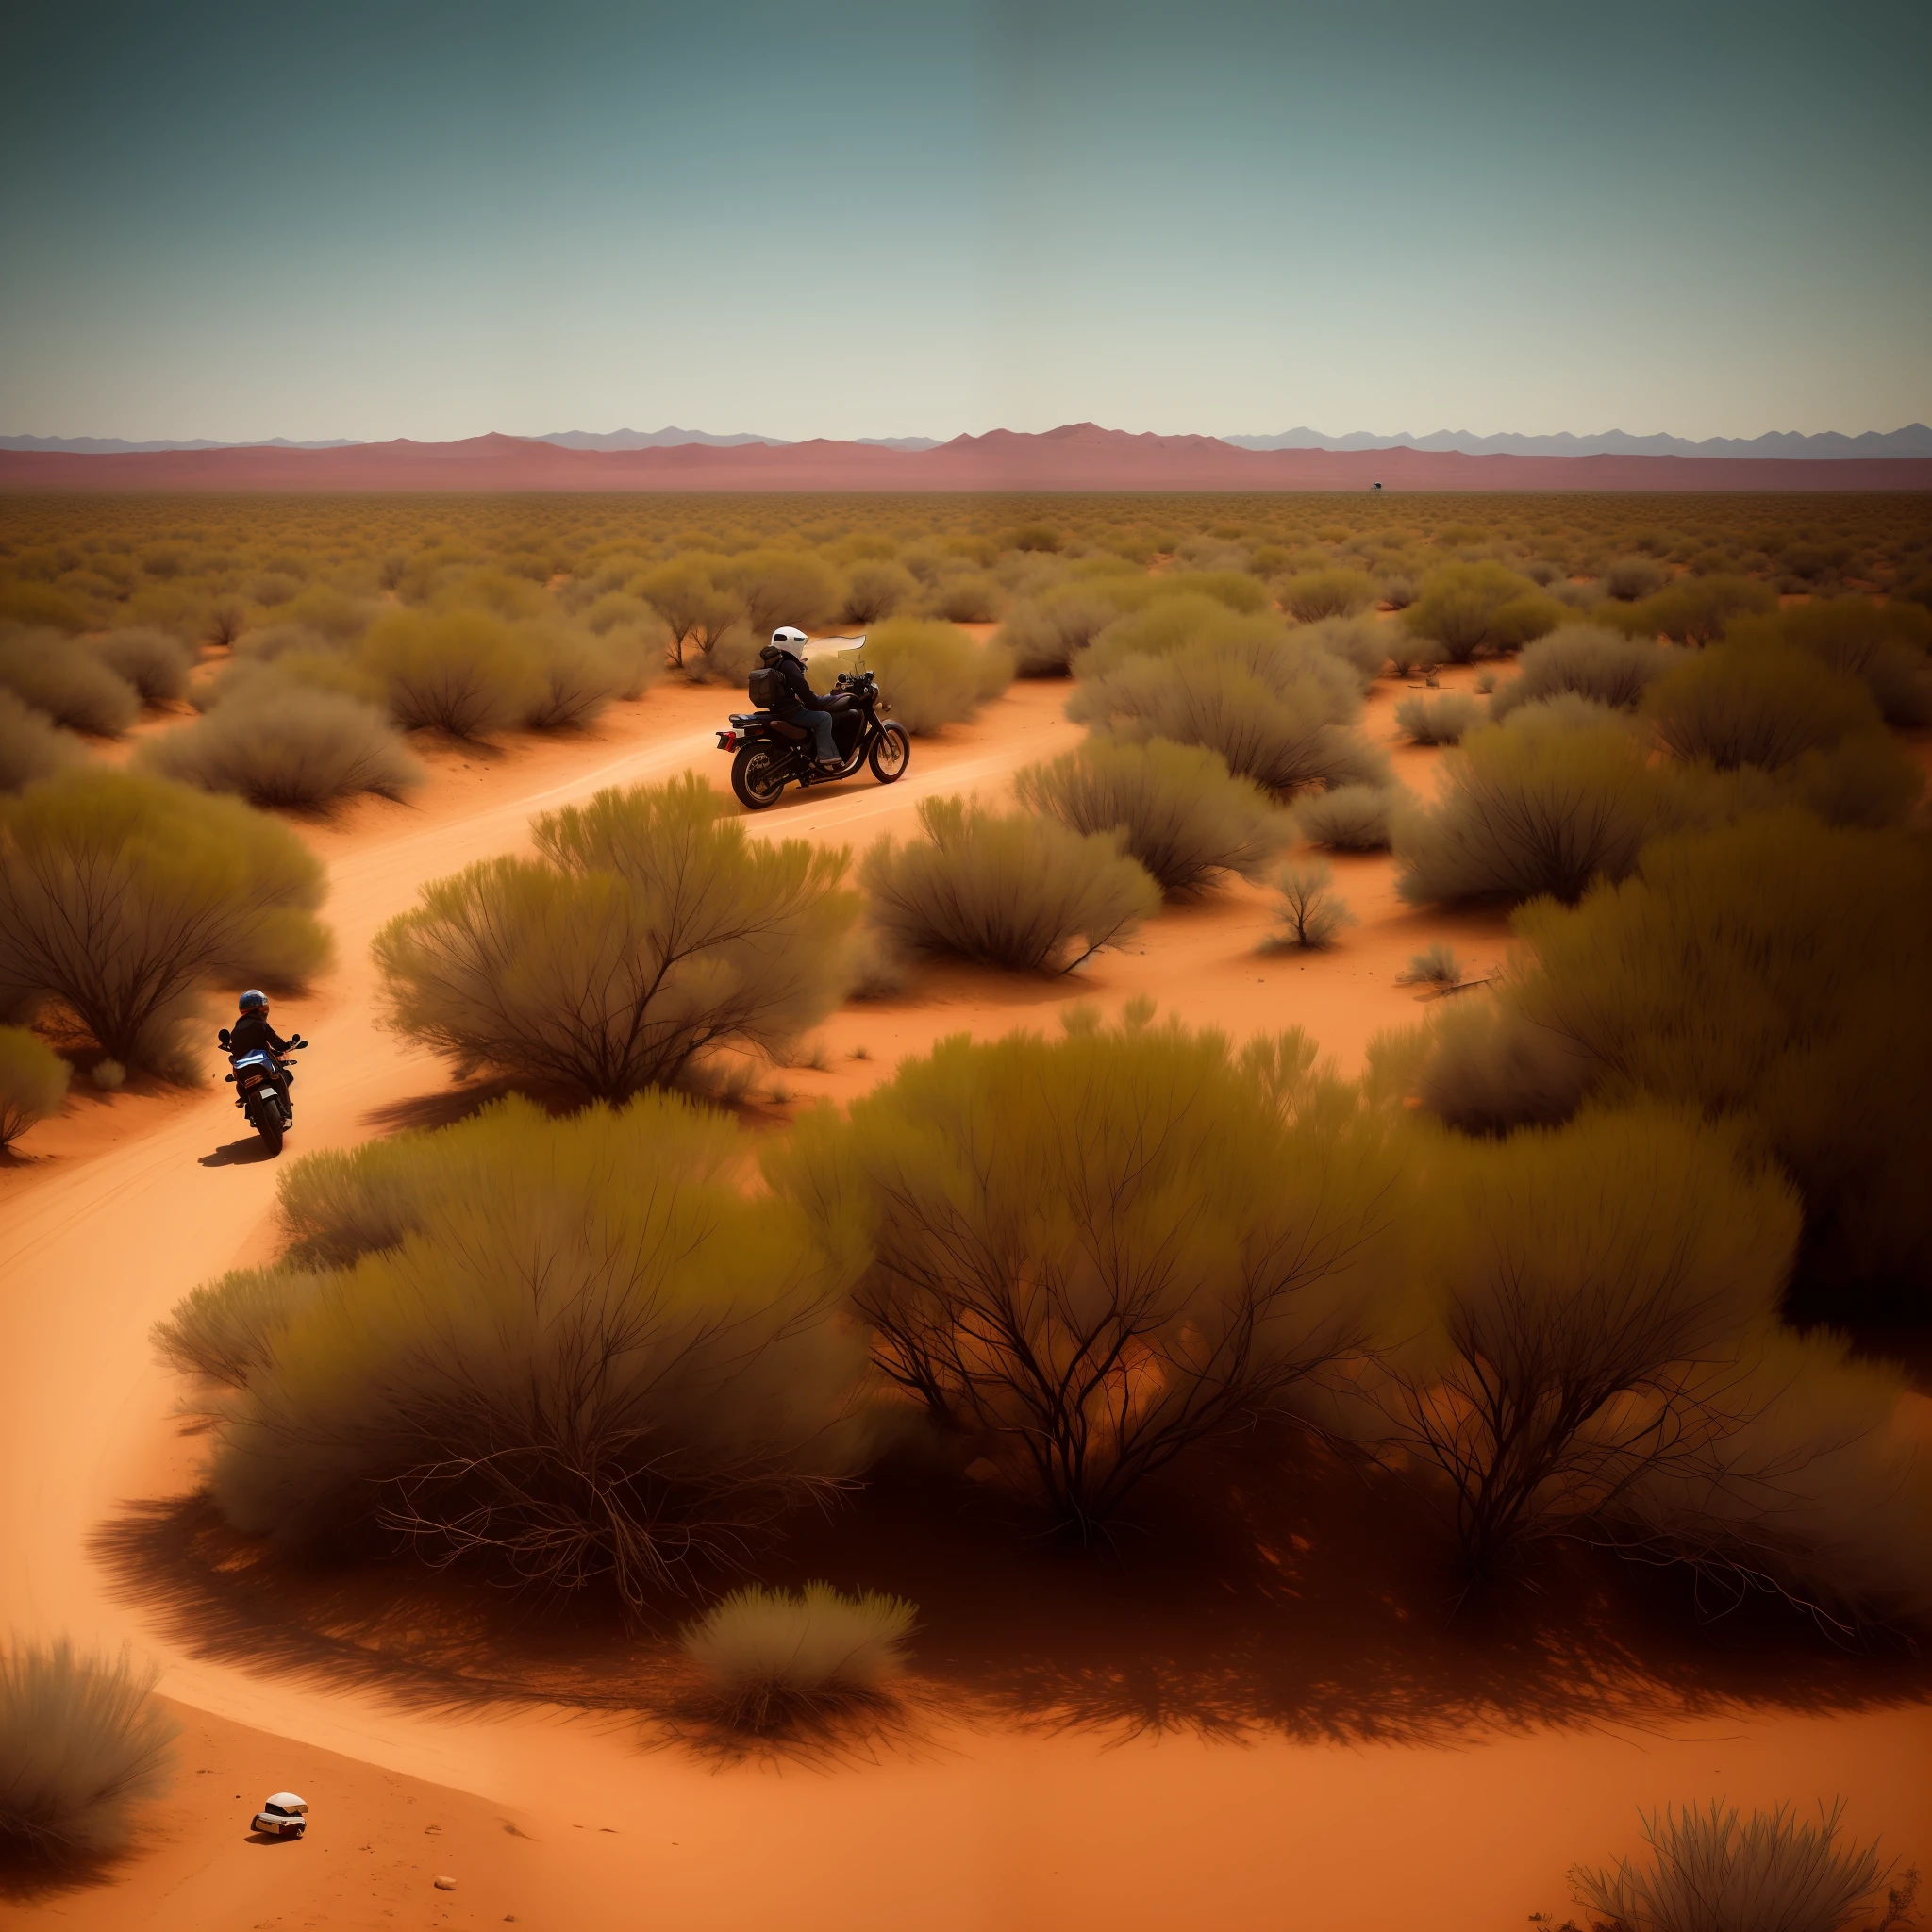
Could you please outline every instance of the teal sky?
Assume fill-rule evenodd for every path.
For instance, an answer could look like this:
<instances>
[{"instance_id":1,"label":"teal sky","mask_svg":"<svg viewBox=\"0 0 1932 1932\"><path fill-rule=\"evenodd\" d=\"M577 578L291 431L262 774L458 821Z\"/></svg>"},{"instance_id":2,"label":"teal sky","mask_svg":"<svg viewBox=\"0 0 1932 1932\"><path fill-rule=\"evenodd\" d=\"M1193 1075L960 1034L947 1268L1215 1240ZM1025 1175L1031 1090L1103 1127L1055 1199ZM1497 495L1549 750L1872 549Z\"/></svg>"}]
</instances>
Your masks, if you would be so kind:
<instances>
[{"instance_id":1,"label":"teal sky","mask_svg":"<svg viewBox=\"0 0 1932 1932\"><path fill-rule=\"evenodd\" d=\"M9 11L0 136L0 431L130 437L442 437L667 425L800 438L1043 428L1080 418L1135 430L1664 430L1690 436L1890 428L1932 416L1932 7L1848 1L1599 5L1083 0L696 5L137 5L16 0Z\"/></svg>"}]
</instances>

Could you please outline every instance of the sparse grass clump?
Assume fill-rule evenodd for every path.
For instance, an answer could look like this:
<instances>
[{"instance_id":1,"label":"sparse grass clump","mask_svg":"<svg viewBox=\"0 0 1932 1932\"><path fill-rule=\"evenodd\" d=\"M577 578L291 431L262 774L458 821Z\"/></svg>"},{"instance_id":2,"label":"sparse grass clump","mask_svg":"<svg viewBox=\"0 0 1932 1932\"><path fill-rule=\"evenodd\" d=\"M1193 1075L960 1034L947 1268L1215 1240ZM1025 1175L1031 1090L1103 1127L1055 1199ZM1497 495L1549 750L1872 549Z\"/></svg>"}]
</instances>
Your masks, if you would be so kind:
<instances>
[{"instance_id":1,"label":"sparse grass clump","mask_svg":"<svg viewBox=\"0 0 1932 1932\"><path fill-rule=\"evenodd\" d=\"M1125 854L1119 831L1081 834L1056 821L1024 814L1000 815L956 797L922 800L919 810L923 837L903 842L884 839L866 855L861 873L871 925L906 951L942 954L1017 972L1069 972L1098 950L1120 941L1159 908L1161 889L1140 863Z\"/></svg>"},{"instance_id":2,"label":"sparse grass clump","mask_svg":"<svg viewBox=\"0 0 1932 1932\"><path fill-rule=\"evenodd\" d=\"M1305 796L1296 806L1293 818L1302 837L1310 843L1337 850L1356 852L1386 849L1390 842L1390 819L1399 795L1395 788L1352 783Z\"/></svg>"},{"instance_id":3,"label":"sparse grass clump","mask_svg":"<svg viewBox=\"0 0 1932 1932\"><path fill-rule=\"evenodd\" d=\"M1618 709L1634 709L1654 682L1670 668L1671 658L1651 641L1630 638L1602 625L1570 624L1525 646L1521 655L1518 675L1497 692L1490 713L1496 722L1524 705L1572 693L1600 705Z\"/></svg>"},{"instance_id":4,"label":"sparse grass clump","mask_svg":"<svg viewBox=\"0 0 1932 1932\"><path fill-rule=\"evenodd\" d=\"M178 699L185 693L193 662L192 655L179 640L169 632L153 627L142 626L114 631L88 642L88 649L103 664L135 690L144 703L154 705Z\"/></svg>"},{"instance_id":5,"label":"sparse grass clump","mask_svg":"<svg viewBox=\"0 0 1932 1932\"><path fill-rule=\"evenodd\" d=\"M602 791L590 803L536 819L537 858L487 860L425 888L419 908L390 922L374 942L394 1024L463 1069L490 1067L514 1079L588 1098L615 1099L680 1079L699 1058L727 1044L771 1051L819 1022L841 994L845 947L858 907L841 888L848 858L795 841L752 841L719 794L692 775L660 786Z\"/></svg>"},{"instance_id":6,"label":"sparse grass clump","mask_svg":"<svg viewBox=\"0 0 1932 1932\"><path fill-rule=\"evenodd\" d=\"M78 742L7 689L0 689L0 792L17 791L36 780L50 777L76 761L82 753Z\"/></svg>"},{"instance_id":7,"label":"sparse grass clump","mask_svg":"<svg viewBox=\"0 0 1932 1932\"><path fill-rule=\"evenodd\" d=\"M1069 671L1074 660L1105 628L1121 616L1120 604L1100 585L1077 582L1056 586L1012 611L998 634L998 641L1013 654L1017 674L1024 676L1059 675Z\"/></svg>"},{"instance_id":8,"label":"sparse grass clump","mask_svg":"<svg viewBox=\"0 0 1932 1932\"><path fill-rule=\"evenodd\" d=\"M924 734L970 718L982 703L999 695L1011 680L1013 660L1001 645L977 646L967 633L950 625L928 620L900 619L882 624L866 633L864 661L876 673L886 712L914 733Z\"/></svg>"},{"instance_id":9,"label":"sparse grass clump","mask_svg":"<svg viewBox=\"0 0 1932 1932\"><path fill-rule=\"evenodd\" d=\"M868 1591L853 1598L817 1581L796 1594L753 1585L734 1591L680 1633L682 1650L703 1677L699 1708L725 1727L756 1734L783 1732L888 1700L906 1665L905 1643L917 1623L917 1607L900 1598Z\"/></svg>"},{"instance_id":10,"label":"sparse grass clump","mask_svg":"<svg viewBox=\"0 0 1932 1932\"><path fill-rule=\"evenodd\" d=\"M319 1282L227 1291L222 1323L186 1307L174 1325L192 1359L243 1377L215 1413L210 1494L235 1527L292 1550L380 1546L399 1539L430 1562L455 1561L547 1591L608 1588L635 1614L665 1591L686 1591L741 1567L789 1508L830 1495L869 1459L872 1431L862 1398L865 1338L838 1315L853 1264L818 1254L802 1214L780 1201L749 1205L734 1184L704 1172L736 1130L691 1103L661 1094L555 1123L531 1107L501 1111L458 1159L419 1170L409 1231Z\"/></svg>"},{"instance_id":11,"label":"sparse grass clump","mask_svg":"<svg viewBox=\"0 0 1932 1932\"><path fill-rule=\"evenodd\" d=\"M1450 691L1432 698L1410 697L1401 700L1394 709L1397 727L1419 745L1454 745L1482 719L1483 708L1466 694Z\"/></svg>"},{"instance_id":12,"label":"sparse grass clump","mask_svg":"<svg viewBox=\"0 0 1932 1932\"><path fill-rule=\"evenodd\" d=\"M1446 942L1437 941L1413 957L1396 983L1427 985L1440 989L1451 989L1462 984L1464 968L1457 955Z\"/></svg>"},{"instance_id":13,"label":"sparse grass clump","mask_svg":"<svg viewBox=\"0 0 1932 1932\"><path fill-rule=\"evenodd\" d=\"M1311 623L1325 619L1351 616L1369 608L1376 600L1375 585L1365 574L1345 570L1306 572L1287 579L1279 588L1278 598L1284 611L1299 623Z\"/></svg>"},{"instance_id":14,"label":"sparse grass clump","mask_svg":"<svg viewBox=\"0 0 1932 1932\"><path fill-rule=\"evenodd\" d=\"M1515 649L1554 629L1563 617L1563 608L1541 592L1529 580L1495 562L1444 564L1427 579L1418 599L1404 611L1401 620L1413 638L1435 647L1449 662L1467 663L1479 652Z\"/></svg>"},{"instance_id":15,"label":"sparse grass clump","mask_svg":"<svg viewBox=\"0 0 1932 1932\"><path fill-rule=\"evenodd\" d=\"M162 775L210 791L234 793L258 806L309 809L360 791L394 798L425 778L424 769L378 711L346 695L324 691L300 691L276 676L254 678L198 720L142 746L142 763Z\"/></svg>"},{"instance_id":16,"label":"sparse grass clump","mask_svg":"<svg viewBox=\"0 0 1932 1932\"><path fill-rule=\"evenodd\" d=\"M358 655L360 665L382 682L392 717L405 728L436 728L460 739L476 739L524 723L542 702L546 688L540 653L506 621L481 609L456 609L441 613L393 611L377 620L363 638Z\"/></svg>"},{"instance_id":17,"label":"sparse grass clump","mask_svg":"<svg viewBox=\"0 0 1932 1932\"><path fill-rule=\"evenodd\" d=\"M31 1031L20 1026L0 1025L0 1151L4 1151L33 1124L57 1112L65 1097L71 1077L71 1067Z\"/></svg>"},{"instance_id":18,"label":"sparse grass clump","mask_svg":"<svg viewBox=\"0 0 1932 1932\"><path fill-rule=\"evenodd\" d=\"M140 1669L125 1657L113 1661L78 1656L64 1639L49 1646L15 1648L0 1656L0 1847L13 1861L57 1867L113 1856L129 1844L137 1806L164 1790L173 1771L177 1727L152 1697L158 1672Z\"/></svg>"},{"instance_id":19,"label":"sparse grass clump","mask_svg":"<svg viewBox=\"0 0 1932 1932\"><path fill-rule=\"evenodd\" d=\"M1053 817L1078 834L1120 832L1126 849L1169 894L1198 891L1223 872L1251 876L1283 845L1291 824L1251 781L1233 776L1215 752L1159 740L1124 743L1102 736L1045 765L1027 767L1015 776L1016 795L1027 809Z\"/></svg>"},{"instance_id":20,"label":"sparse grass clump","mask_svg":"<svg viewBox=\"0 0 1932 1932\"><path fill-rule=\"evenodd\" d=\"M846 1118L812 1116L766 1154L766 1173L780 1197L800 1202L834 1252L857 1238L868 1258L856 1299L874 1334L874 1360L950 1434L979 1444L1056 1522L1086 1539L1121 1512L1141 1481L1199 1442L1276 1407L1359 1350L1386 1284L1384 1246L1400 1208L1389 1128L1347 1090L1310 1073L1313 1046L1297 1034L1256 1042L1238 1056L1221 1034L1146 1024L1144 1013L1111 1030L1086 1015L1057 1041L1021 1033L987 1044L953 1038L853 1104Z\"/></svg>"},{"instance_id":21,"label":"sparse grass clump","mask_svg":"<svg viewBox=\"0 0 1932 1932\"><path fill-rule=\"evenodd\" d=\"M1354 922L1355 915L1334 892L1332 866L1320 862L1291 863L1282 868L1275 881L1280 902L1275 914L1281 931L1267 942L1271 947L1319 950L1331 945L1341 929Z\"/></svg>"},{"instance_id":22,"label":"sparse grass clump","mask_svg":"<svg viewBox=\"0 0 1932 1932\"><path fill-rule=\"evenodd\" d=\"M1653 558L1641 556L1631 556L1615 559L1605 568L1602 579L1605 591L1609 597L1624 603L1632 603L1660 591L1668 580L1668 573Z\"/></svg>"},{"instance_id":23,"label":"sparse grass clump","mask_svg":"<svg viewBox=\"0 0 1932 1932\"><path fill-rule=\"evenodd\" d=\"M285 826L241 804L143 774L82 767L0 801L0 985L63 1002L99 1045L117 1060L168 1070L177 1064L176 1030L198 987L212 979L282 987L298 983L326 959L328 937L314 916L325 888L321 864Z\"/></svg>"},{"instance_id":24,"label":"sparse grass clump","mask_svg":"<svg viewBox=\"0 0 1932 1932\"><path fill-rule=\"evenodd\" d=\"M1840 1842L1843 1805L1821 1809L1818 1824L1802 1824L1788 1807L1755 1812L1742 1824L1736 1808L1713 1798L1707 1810L1671 1807L1643 1820L1642 1834L1651 1855L1647 1870L1621 1857L1611 1871L1574 1867L1569 1877L1576 1901L1629 1932L1850 1932L1854 1916L1878 1902L1891 1868L1880 1866L1876 1848ZM1884 1925L1905 1923L1901 1915L1888 1912Z\"/></svg>"},{"instance_id":25,"label":"sparse grass clump","mask_svg":"<svg viewBox=\"0 0 1932 1932\"><path fill-rule=\"evenodd\" d=\"M0 687L60 726L99 736L118 736L133 723L142 706L136 690L84 646L54 630L0 629Z\"/></svg>"}]
</instances>

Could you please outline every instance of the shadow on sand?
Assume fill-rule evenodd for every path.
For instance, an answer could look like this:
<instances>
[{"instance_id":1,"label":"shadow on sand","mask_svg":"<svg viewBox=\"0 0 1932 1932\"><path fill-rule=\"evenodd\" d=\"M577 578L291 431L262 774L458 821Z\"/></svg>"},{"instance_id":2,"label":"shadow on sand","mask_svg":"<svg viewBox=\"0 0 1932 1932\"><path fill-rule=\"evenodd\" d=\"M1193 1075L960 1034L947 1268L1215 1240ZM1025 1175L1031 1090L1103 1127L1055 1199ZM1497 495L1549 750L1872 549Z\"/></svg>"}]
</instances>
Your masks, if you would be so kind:
<instances>
[{"instance_id":1,"label":"shadow on sand","mask_svg":"<svg viewBox=\"0 0 1932 1932\"><path fill-rule=\"evenodd\" d=\"M1037 1524L995 1494L932 1475L885 1477L831 1518L803 1521L760 1574L774 1586L823 1577L843 1589L889 1591L921 1606L910 1707L927 1717L1126 1736L1159 1730L1245 1740L1469 1745L1489 1734L1549 1726L1658 1727L1727 1707L1840 1713L1932 1698L1932 1667L1908 1641L1837 1648L1790 1611L1763 1602L1701 1624L1686 1580L1579 1549L1456 1617L1437 1528L1410 1495L1301 1449L1258 1458L1251 1448L1149 1498L1140 1524L1110 1549L1077 1554L1037 1536ZM229 1529L205 1498L137 1505L101 1530L92 1545L131 1600L195 1656L322 1684L375 1690L407 1706L458 1711L536 1704L654 1720L673 1732L689 1686L675 1638L690 1604L667 1603L641 1640L607 1604L539 1602L399 1558L322 1567L284 1559ZM1220 1507L1203 1507L1210 1476Z\"/></svg>"}]
</instances>

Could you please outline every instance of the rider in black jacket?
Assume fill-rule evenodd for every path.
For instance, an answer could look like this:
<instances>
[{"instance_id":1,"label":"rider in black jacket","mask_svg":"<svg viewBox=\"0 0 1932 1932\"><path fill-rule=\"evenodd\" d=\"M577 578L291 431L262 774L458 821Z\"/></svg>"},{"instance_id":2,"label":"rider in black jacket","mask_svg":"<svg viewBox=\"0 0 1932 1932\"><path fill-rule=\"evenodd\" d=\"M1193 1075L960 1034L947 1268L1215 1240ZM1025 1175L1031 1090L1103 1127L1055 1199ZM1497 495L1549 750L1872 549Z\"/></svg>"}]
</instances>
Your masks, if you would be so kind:
<instances>
[{"instance_id":1,"label":"rider in black jacket","mask_svg":"<svg viewBox=\"0 0 1932 1932\"><path fill-rule=\"evenodd\" d=\"M274 1056L284 1082L292 1083L293 1072L280 1058L291 1049L292 1041L284 1039L273 1028L268 1020L269 1003L265 994L254 989L241 995L239 1016L227 1032L225 1049L232 1058L253 1052L266 1050Z\"/></svg>"},{"instance_id":2,"label":"rider in black jacket","mask_svg":"<svg viewBox=\"0 0 1932 1932\"><path fill-rule=\"evenodd\" d=\"M833 764L837 758L831 713L808 683L803 659L797 649L807 641L803 633L786 625L774 632L771 643L760 650L760 663L778 674L790 703L772 706L774 715L813 730L816 741L814 754L821 764Z\"/></svg>"}]
</instances>

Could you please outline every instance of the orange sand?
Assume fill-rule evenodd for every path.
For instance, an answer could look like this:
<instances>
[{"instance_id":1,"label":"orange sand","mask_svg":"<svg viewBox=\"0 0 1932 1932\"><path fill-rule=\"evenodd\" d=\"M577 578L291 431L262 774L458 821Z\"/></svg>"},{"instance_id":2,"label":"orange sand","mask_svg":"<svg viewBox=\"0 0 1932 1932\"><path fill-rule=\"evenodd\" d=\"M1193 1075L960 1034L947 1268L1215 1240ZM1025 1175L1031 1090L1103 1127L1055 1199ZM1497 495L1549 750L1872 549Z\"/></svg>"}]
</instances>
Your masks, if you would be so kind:
<instances>
[{"instance_id":1,"label":"orange sand","mask_svg":"<svg viewBox=\"0 0 1932 1932\"><path fill-rule=\"evenodd\" d=\"M135 1502L188 1493L201 1451L170 1419L177 1391L150 1357L147 1330L196 1281L272 1254L275 1177L218 1082L200 1093L82 1093L19 1144L27 1160L0 1172L0 1614L11 1630L135 1648L158 1658L189 1724L182 1774L138 1853L94 1888L0 1903L0 1922L203 1932L232 1926L631 1925L1021 1932L1032 1926L1498 1928L1566 1907L1566 1866L1635 1847L1637 1807L1723 1794L1744 1806L1846 1796L1857 1829L1908 1856L1932 1858L1932 1724L1920 1671L1812 1708L1787 1685L1781 1708L1660 1696L1655 1720L1472 1719L1405 1737L1397 1687L1390 1724L1221 1741L1189 1726L1129 1737L1117 1725L1034 1729L947 1712L862 1762L715 1765L647 1742L634 1720L539 1707L441 1711L387 1695L352 1672L213 1660L170 1634L177 1624L122 1599L89 1540ZM723 786L726 763L708 736L731 695L675 687L617 710L587 736L527 740L508 753L438 751L418 804L365 800L306 833L329 865L338 969L279 1015L319 1042L303 1069L295 1152L352 1143L432 1112L450 1084L438 1062L373 1024L369 938L427 878L523 843L531 812L691 765ZM1337 881L1360 919L1332 954L1306 959L1255 950L1270 923L1266 893L1247 886L1161 915L1129 949L1056 984L950 967L924 972L895 1000L843 1008L824 1028L828 1071L783 1071L793 1103L850 1095L944 1032L1051 1024L1067 1001L1136 997L1240 1033L1298 1023L1350 1069L1374 1033L1427 1012L1393 977L1415 950L1445 935L1476 971L1507 949L1501 918L1420 915L1399 905L1385 858L1339 861ZM996 794L1016 766L1075 743L1060 684L1021 685L970 725L918 743L907 780L797 795L753 823L761 834L854 841L908 829L918 797L962 788ZM270 1789L289 1784L311 1799L317 1824L304 1845L248 1843L246 1816ZM1427 787L1437 755L1406 747L1395 758L1405 781ZM1368 729L1386 734L1398 691L1377 688Z\"/></svg>"}]
</instances>

